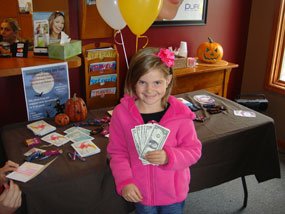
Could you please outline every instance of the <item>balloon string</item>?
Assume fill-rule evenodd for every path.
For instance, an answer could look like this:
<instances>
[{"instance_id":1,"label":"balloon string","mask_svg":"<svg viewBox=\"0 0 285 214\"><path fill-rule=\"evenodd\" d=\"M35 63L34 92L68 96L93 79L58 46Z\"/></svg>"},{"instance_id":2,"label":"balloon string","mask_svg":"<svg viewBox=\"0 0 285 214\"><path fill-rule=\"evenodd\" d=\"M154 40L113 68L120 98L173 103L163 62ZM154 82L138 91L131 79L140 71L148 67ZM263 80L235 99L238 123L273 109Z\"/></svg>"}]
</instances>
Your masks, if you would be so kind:
<instances>
[{"instance_id":1,"label":"balloon string","mask_svg":"<svg viewBox=\"0 0 285 214\"><path fill-rule=\"evenodd\" d=\"M125 46L122 34L121 30L119 30L120 35L121 37L121 41L123 48L125 59L128 70L129 68L129 64L128 63L127 56L125 48Z\"/></svg>"},{"instance_id":2,"label":"balloon string","mask_svg":"<svg viewBox=\"0 0 285 214\"><path fill-rule=\"evenodd\" d=\"M129 65L128 63L126 51L124 42L121 30L117 30L114 34L114 40L116 44L121 45L122 45L125 59L127 67L129 70ZM119 33L120 34L121 42L118 42L116 39L116 37Z\"/></svg>"},{"instance_id":3,"label":"balloon string","mask_svg":"<svg viewBox=\"0 0 285 214\"><path fill-rule=\"evenodd\" d=\"M136 36L136 53L138 49L138 40L141 39L146 39L146 41L142 48L144 48L148 45L148 41L149 41L147 36Z\"/></svg>"},{"instance_id":4,"label":"balloon string","mask_svg":"<svg viewBox=\"0 0 285 214\"><path fill-rule=\"evenodd\" d=\"M136 49L135 49L137 53L138 49L138 40L139 36L136 36Z\"/></svg>"},{"instance_id":5,"label":"balloon string","mask_svg":"<svg viewBox=\"0 0 285 214\"><path fill-rule=\"evenodd\" d=\"M143 39L142 38L146 39L146 43L144 44L142 48L144 48L148 45L148 41L149 41L147 36L141 36L139 38Z\"/></svg>"},{"instance_id":6,"label":"balloon string","mask_svg":"<svg viewBox=\"0 0 285 214\"><path fill-rule=\"evenodd\" d=\"M119 42L116 40L116 38L117 34L120 33L120 30L116 30L114 34L114 40L116 44L121 45L123 44Z\"/></svg>"}]
</instances>

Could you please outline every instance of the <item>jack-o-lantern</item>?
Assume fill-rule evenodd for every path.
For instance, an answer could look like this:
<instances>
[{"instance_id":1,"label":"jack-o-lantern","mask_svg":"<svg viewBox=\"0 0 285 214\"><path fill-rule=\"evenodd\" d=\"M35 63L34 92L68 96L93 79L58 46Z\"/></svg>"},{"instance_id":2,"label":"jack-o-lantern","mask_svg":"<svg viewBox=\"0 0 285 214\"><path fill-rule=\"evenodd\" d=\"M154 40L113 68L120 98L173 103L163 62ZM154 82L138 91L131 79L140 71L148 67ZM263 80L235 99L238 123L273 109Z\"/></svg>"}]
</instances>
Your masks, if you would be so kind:
<instances>
[{"instance_id":1,"label":"jack-o-lantern","mask_svg":"<svg viewBox=\"0 0 285 214\"><path fill-rule=\"evenodd\" d=\"M69 124L70 119L69 118L67 114L61 113L59 115L58 113L55 117L55 122L57 125L64 126L68 124Z\"/></svg>"},{"instance_id":2,"label":"jack-o-lantern","mask_svg":"<svg viewBox=\"0 0 285 214\"><path fill-rule=\"evenodd\" d=\"M82 98L76 96L76 94L74 94L74 95L72 98L68 99L66 103L65 104L65 114L69 115L70 121L76 122L77 121L81 121L85 119L86 119L87 115L87 108L85 103Z\"/></svg>"},{"instance_id":3,"label":"jack-o-lantern","mask_svg":"<svg viewBox=\"0 0 285 214\"><path fill-rule=\"evenodd\" d=\"M210 63L215 63L221 60L223 56L223 49L221 45L219 43L215 42L209 37L209 39L208 37L209 42L205 42L200 45L197 50L197 55L199 60L203 62Z\"/></svg>"}]
</instances>

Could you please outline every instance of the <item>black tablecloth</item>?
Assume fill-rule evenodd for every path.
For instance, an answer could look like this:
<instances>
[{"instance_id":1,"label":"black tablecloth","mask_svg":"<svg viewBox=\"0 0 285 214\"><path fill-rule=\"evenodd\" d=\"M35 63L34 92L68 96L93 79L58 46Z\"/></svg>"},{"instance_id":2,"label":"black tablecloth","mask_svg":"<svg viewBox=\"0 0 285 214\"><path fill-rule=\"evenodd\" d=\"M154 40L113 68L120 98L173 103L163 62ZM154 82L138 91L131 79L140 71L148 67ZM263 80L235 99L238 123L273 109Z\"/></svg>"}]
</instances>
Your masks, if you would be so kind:
<instances>
[{"instance_id":1,"label":"black tablecloth","mask_svg":"<svg viewBox=\"0 0 285 214\"><path fill-rule=\"evenodd\" d=\"M276 141L274 121L269 117L255 111L256 117L240 117L234 115L234 110L239 110L254 111L232 101L205 91L201 90L178 96L194 102L193 96L203 94L210 95L215 99L215 103L225 107L227 110L222 113L212 115L205 111L204 112L207 117L206 121L202 123L196 122L195 124L198 136L202 143L202 156L196 165L191 167L191 173L192 177L190 187L190 191L195 191L214 186L239 177L247 175L254 174L256 178L259 182L265 181L274 178L280 178L280 169Z\"/></svg>"},{"instance_id":2,"label":"black tablecloth","mask_svg":"<svg viewBox=\"0 0 285 214\"><path fill-rule=\"evenodd\" d=\"M254 174L259 182L274 178L280 178L280 172L278 156L276 144L274 122L271 118L257 112L255 118L247 118L234 116L233 110L237 109L250 110L245 107L221 97L210 94L215 99L217 104L225 106L228 109L223 113L212 115L206 113L208 117L204 123L195 122L196 129L203 146L202 151L202 157L197 164L191 167L191 178L190 191L196 191L217 185L245 175ZM134 208L132 205L126 202L116 194L115 190L114 181L111 172L106 160L106 147L109 139L97 134L93 142L101 149L101 153L88 157L86 162L82 162L78 160L74 161L70 160L66 153L72 150L70 143L63 146L64 153L61 156L39 175L28 182L19 184L25 196L25 204L28 213L127 213ZM3 146L9 159L20 164L24 162L24 154L28 149L23 143L25 139L34 137L33 133L25 127L27 123L11 124L4 127L1 134ZM106 109L90 111L88 117L91 120L95 118L99 119L106 115ZM198 94L209 94L207 91L197 91L185 94L177 95L193 102L193 95ZM57 132L62 133L68 127L57 127ZM50 124L55 125L52 120L47 120ZM93 129L92 125L85 128Z\"/></svg>"}]
</instances>

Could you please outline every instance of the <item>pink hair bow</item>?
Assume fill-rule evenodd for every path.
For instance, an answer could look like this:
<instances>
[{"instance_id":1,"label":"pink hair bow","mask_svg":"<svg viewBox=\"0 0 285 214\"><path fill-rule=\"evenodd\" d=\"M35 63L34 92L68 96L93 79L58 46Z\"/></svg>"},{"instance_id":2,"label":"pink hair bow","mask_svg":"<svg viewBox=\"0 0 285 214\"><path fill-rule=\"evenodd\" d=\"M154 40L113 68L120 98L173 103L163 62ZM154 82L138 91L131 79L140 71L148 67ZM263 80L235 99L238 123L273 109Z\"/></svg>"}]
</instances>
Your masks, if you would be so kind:
<instances>
[{"instance_id":1,"label":"pink hair bow","mask_svg":"<svg viewBox=\"0 0 285 214\"><path fill-rule=\"evenodd\" d=\"M159 52L158 51L157 55L162 61L163 62L167 65L166 66L170 68L171 67L174 65L174 61L175 57L173 52L168 49L162 48L161 48Z\"/></svg>"}]
</instances>

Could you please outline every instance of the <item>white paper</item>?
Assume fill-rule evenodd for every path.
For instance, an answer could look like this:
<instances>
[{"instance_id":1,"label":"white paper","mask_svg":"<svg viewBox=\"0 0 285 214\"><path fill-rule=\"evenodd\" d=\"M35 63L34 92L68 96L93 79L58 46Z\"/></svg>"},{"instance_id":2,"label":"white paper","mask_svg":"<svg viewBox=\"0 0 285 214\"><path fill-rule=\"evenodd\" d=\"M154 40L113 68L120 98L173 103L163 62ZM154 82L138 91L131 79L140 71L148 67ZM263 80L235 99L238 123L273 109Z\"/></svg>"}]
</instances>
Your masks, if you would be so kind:
<instances>
[{"instance_id":1,"label":"white paper","mask_svg":"<svg viewBox=\"0 0 285 214\"><path fill-rule=\"evenodd\" d=\"M70 43L70 39L71 40L68 35L64 32L62 30L61 34L60 45L67 44L65 43Z\"/></svg>"},{"instance_id":2,"label":"white paper","mask_svg":"<svg viewBox=\"0 0 285 214\"><path fill-rule=\"evenodd\" d=\"M71 145L81 157L86 157L99 153L101 151L100 148L97 147L92 141L88 140L86 141L80 142L71 144Z\"/></svg>"},{"instance_id":3,"label":"white paper","mask_svg":"<svg viewBox=\"0 0 285 214\"><path fill-rule=\"evenodd\" d=\"M238 110L234 110L234 115L244 117L256 117L256 116L255 112L251 111Z\"/></svg>"},{"instance_id":4,"label":"white paper","mask_svg":"<svg viewBox=\"0 0 285 214\"><path fill-rule=\"evenodd\" d=\"M44 165L28 162L24 162L17 170L7 175L6 177L10 179L19 181L24 182L26 182L30 180L38 175L53 162L56 158Z\"/></svg>"}]
</instances>

